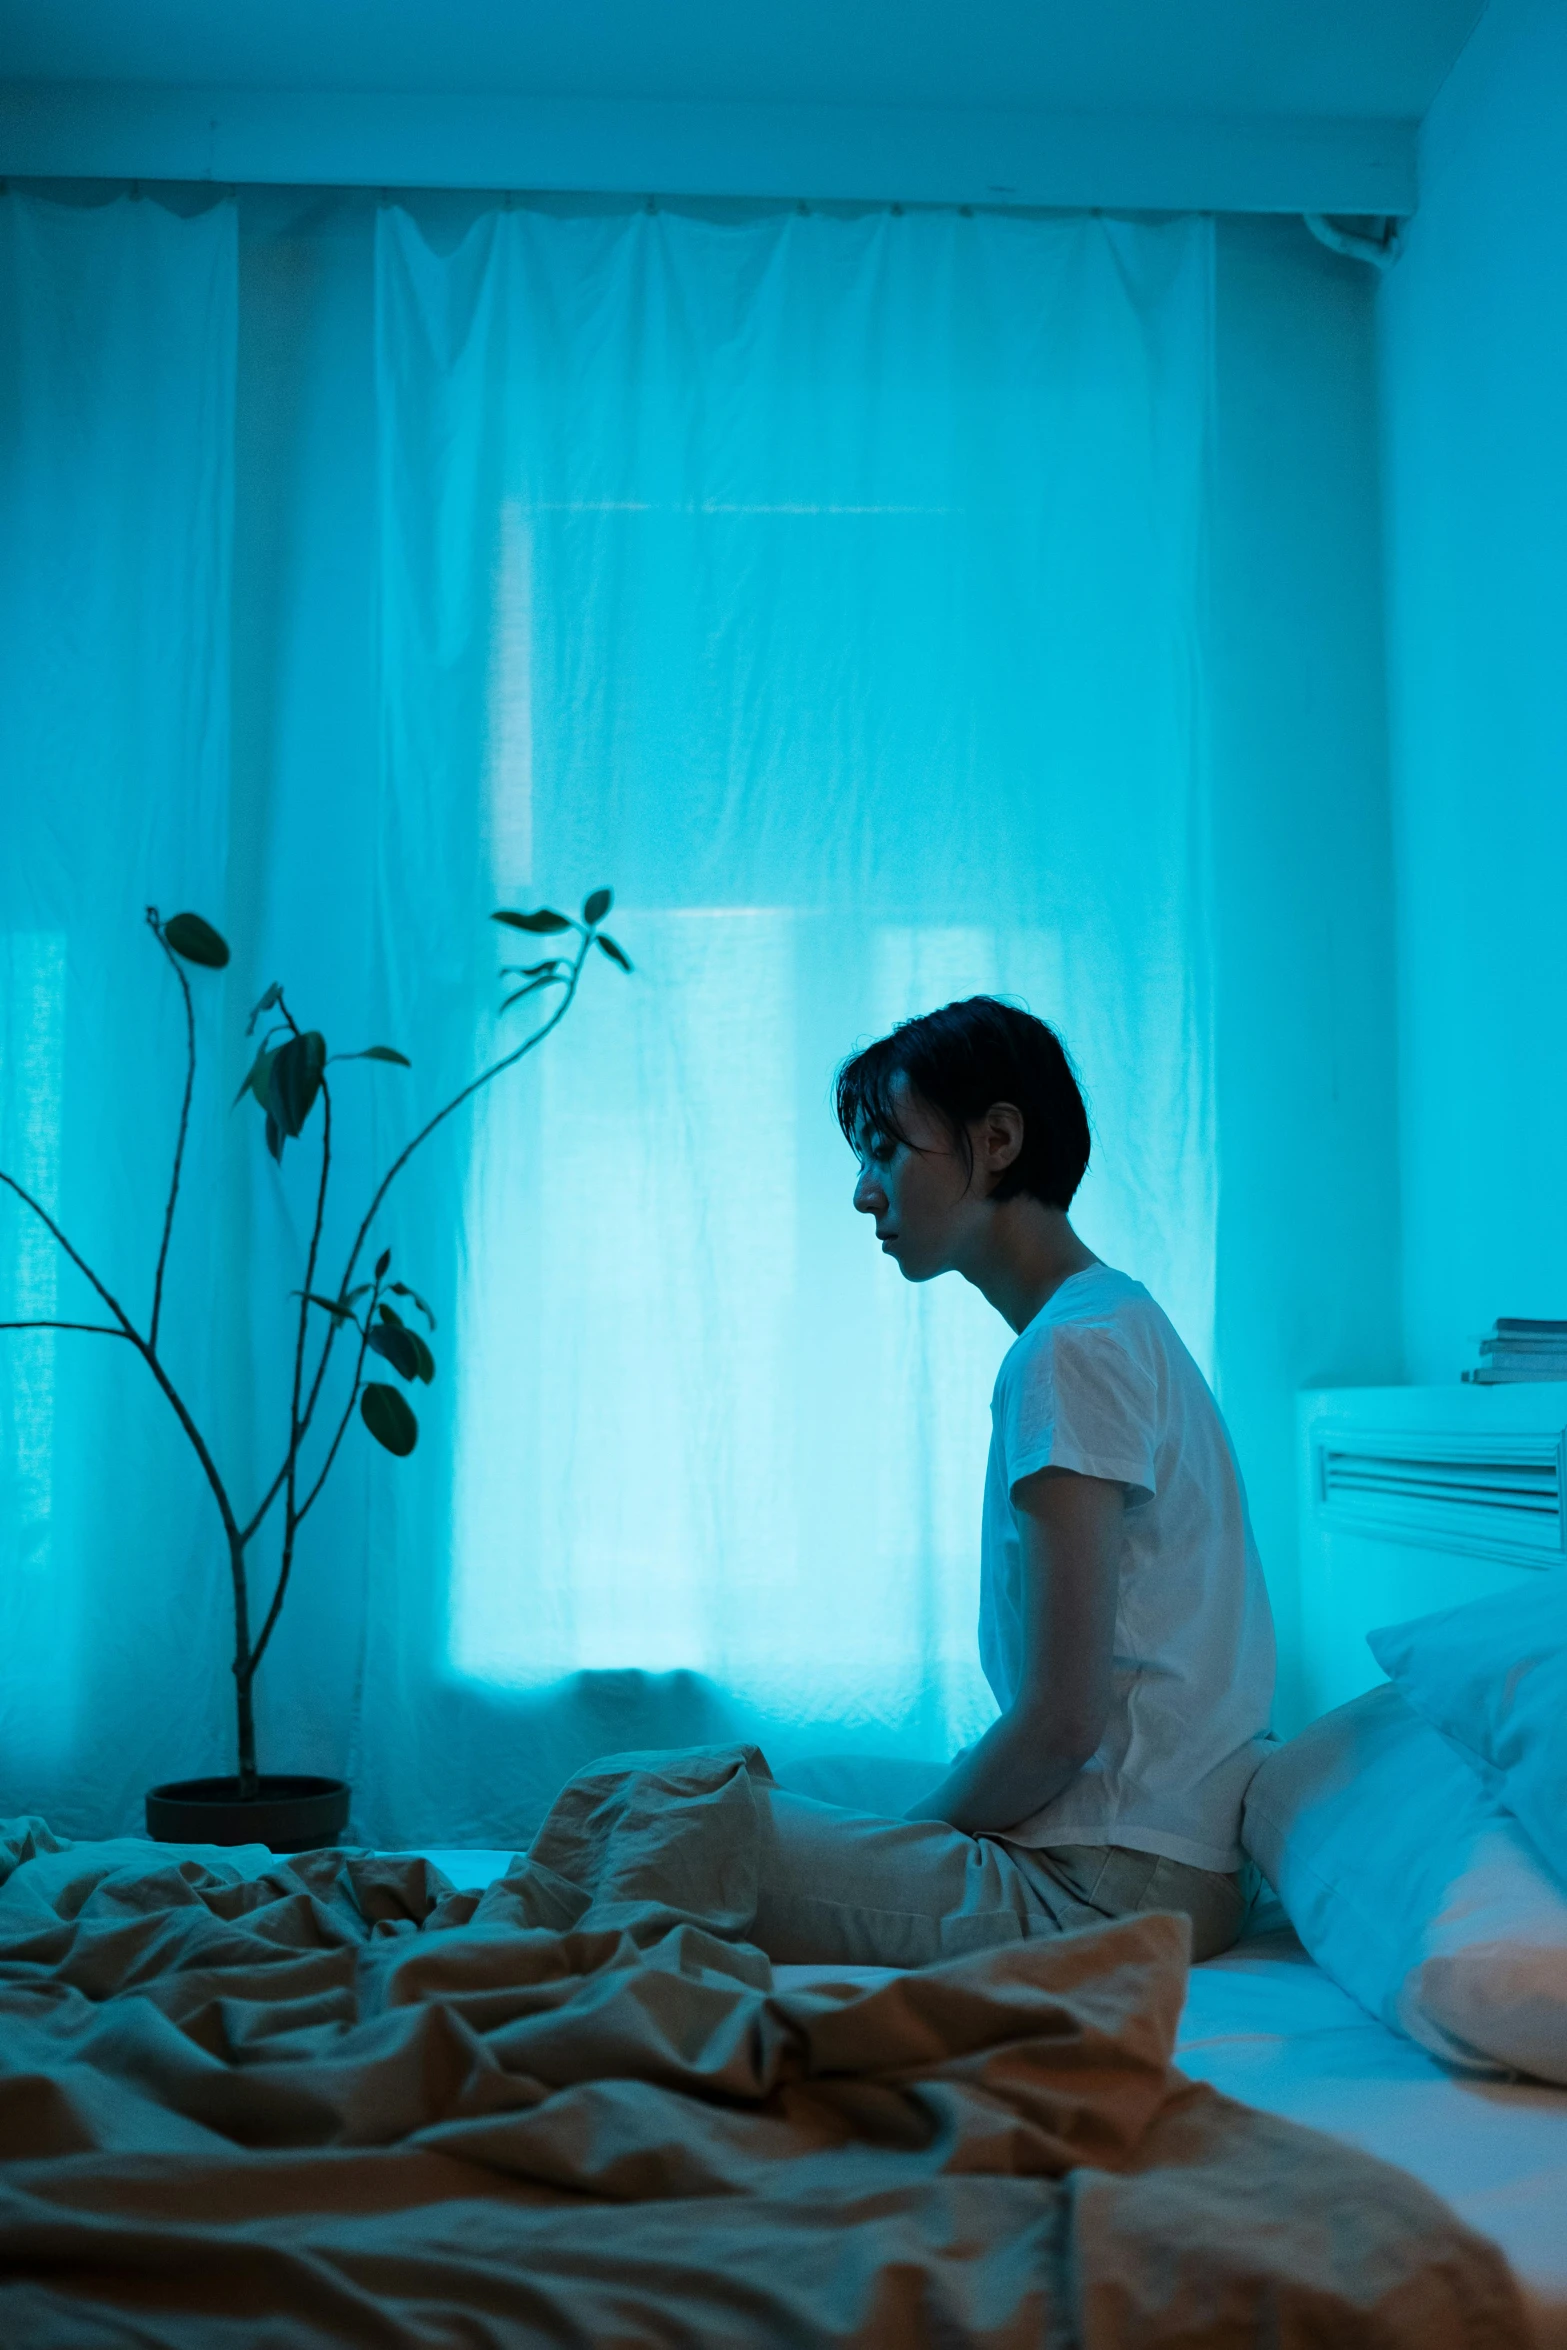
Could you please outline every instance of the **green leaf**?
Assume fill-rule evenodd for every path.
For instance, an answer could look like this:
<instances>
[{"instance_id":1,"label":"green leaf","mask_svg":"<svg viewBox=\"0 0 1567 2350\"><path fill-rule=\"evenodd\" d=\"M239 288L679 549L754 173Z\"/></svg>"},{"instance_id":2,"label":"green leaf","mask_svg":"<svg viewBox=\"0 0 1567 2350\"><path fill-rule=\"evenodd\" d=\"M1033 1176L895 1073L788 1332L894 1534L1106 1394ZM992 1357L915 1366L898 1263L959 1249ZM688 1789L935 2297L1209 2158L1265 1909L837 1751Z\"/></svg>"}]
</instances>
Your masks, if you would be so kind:
<instances>
[{"instance_id":1,"label":"green leaf","mask_svg":"<svg viewBox=\"0 0 1567 2350\"><path fill-rule=\"evenodd\" d=\"M526 914L509 910L496 911L492 919L522 931L537 934L548 934L562 932L572 928L569 920L554 910L545 908Z\"/></svg>"},{"instance_id":2,"label":"green leaf","mask_svg":"<svg viewBox=\"0 0 1567 2350\"><path fill-rule=\"evenodd\" d=\"M605 919L613 904L613 891L607 887L596 890L589 895L583 906L583 918L588 927L595 927Z\"/></svg>"},{"instance_id":3,"label":"green leaf","mask_svg":"<svg viewBox=\"0 0 1567 2350\"><path fill-rule=\"evenodd\" d=\"M389 1247L381 1252L374 1269L374 1276L377 1281L384 1279L392 1260L392 1253Z\"/></svg>"},{"instance_id":4,"label":"green leaf","mask_svg":"<svg viewBox=\"0 0 1567 2350\"><path fill-rule=\"evenodd\" d=\"M352 1305L360 1297L367 1293L371 1286L370 1282L356 1285L352 1290L345 1293L344 1304Z\"/></svg>"},{"instance_id":5,"label":"green leaf","mask_svg":"<svg viewBox=\"0 0 1567 2350\"><path fill-rule=\"evenodd\" d=\"M277 1048L268 1046L259 1056L251 1078L252 1091L259 1105L270 1113L269 1091L271 1067Z\"/></svg>"},{"instance_id":6,"label":"green leaf","mask_svg":"<svg viewBox=\"0 0 1567 2350\"><path fill-rule=\"evenodd\" d=\"M360 1399L361 1417L372 1436L388 1451L399 1457L405 1457L414 1450L418 1436L418 1425L415 1415L398 1390L382 1383L366 1384Z\"/></svg>"},{"instance_id":7,"label":"green leaf","mask_svg":"<svg viewBox=\"0 0 1567 2350\"><path fill-rule=\"evenodd\" d=\"M353 1319L351 1299L331 1299L321 1294L301 1291L294 1291L289 1294L302 1296L308 1302L326 1311L338 1320Z\"/></svg>"},{"instance_id":8,"label":"green leaf","mask_svg":"<svg viewBox=\"0 0 1567 2350\"><path fill-rule=\"evenodd\" d=\"M199 915L185 911L169 919L163 926L162 934L169 947L184 959L206 968L221 969L230 962L230 949L220 934Z\"/></svg>"},{"instance_id":9,"label":"green leaf","mask_svg":"<svg viewBox=\"0 0 1567 2350\"><path fill-rule=\"evenodd\" d=\"M264 1044L258 1051L249 1070L236 1095L232 1106L236 1106L249 1090L263 1108L267 1108L267 1086L273 1051Z\"/></svg>"},{"instance_id":10,"label":"green leaf","mask_svg":"<svg viewBox=\"0 0 1567 2350\"><path fill-rule=\"evenodd\" d=\"M280 1164L283 1150L284 1138L282 1131L269 1108L266 1113L265 1128L266 1146L276 1162Z\"/></svg>"},{"instance_id":11,"label":"green leaf","mask_svg":"<svg viewBox=\"0 0 1567 2350\"><path fill-rule=\"evenodd\" d=\"M282 983L273 982L254 1006L247 1021L246 1030L247 1037L253 1033L256 1022L261 1015L275 1007L282 997Z\"/></svg>"},{"instance_id":12,"label":"green leaf","mask_svg":"<svg viewBox=\"0 0 1567 2350\"><path fill-rule=\"evenodd\" d=\"M435 1373L435 1363L430 1348L421 1335L407 1330L404 1334L409 1338L417 1351L418 1361L418 1377L426 1384L432 1383Z\"/></svg>"},{"instance_id":13,"label":"green leaf","mask_svg":"<svg viewBox=\"0 0 1567 2350\"><path fill-rule=\"evenodd\" d=\"M392 1327L400 1329L404 1327L400 1316L390 1304L383 1300L379 1304L379 1312L383 1322Z\"/></svg>"},{"instance_id":14,"label":"green leaf","mask_svg":"<svg viewBox=\"0 0 1567 2350\"><path fill-rule=\"evenodd\" d=\"M615 941L602 933L598 933L596 942L600 949L620 968L628 974L632 972L634 967L624 952Z\"/></svg>"},{"instance_id":15,"label":"green leaf","mask_svg":"<svg viewBox=\"0 0 1567 2350\"><path fill-rule=\"evenodd\" d=\"M529 978L552 974L566 967L565 958L554 957L528 966L501 966L499 975Z\"/></svg>"},{"instance_id":16,"label":"green leaf","mask_svg":"<svg viewBox=\"0 0 1567 2350\"><path fill-rule=\"evenodd\" d=\"M407 1068L412 1065L408 1057L395 1049L384 1045L375 1045L357 1052L331 1055L332 1062L363 1059L395 1064Z\"/></svg>"},{"instance_id":17,"label":"green leaf","mask_svg":"<svg viewBox=\"0 0 1567 2350\"><path fill-rule=\"evenodd\" d=\"M284 1135L298 1137L319 1092L327 1057L325 1038L318 1031L305 1031L278 1048L268 1070L267 1109Z\"/></svg>"},{"instance_id":18,"label":"green leaf","mask_svg":"<svg viewBox=\"0 0 1567 2350\"><path fill-rule=\"evenodd\" d=\"M413 1334L401 1325L392 1326L374 1325L367 1334L368 1349L387 1361L403 1380L412 1380L420 1373L419 1343Z\"/></svg>"},{"instance_id":19,"label":"green leaf","mask_svg":"<svg viewBox=\"0 0 1567 2350\"><path fill-rule=\"evenodd\" d=\"M432 1332L436 1326L436 1318L425 1300L415 1291L400 1281L391 1285L393 1294L409 1298L426 1319Z\"/></svg>"}]
</instances>

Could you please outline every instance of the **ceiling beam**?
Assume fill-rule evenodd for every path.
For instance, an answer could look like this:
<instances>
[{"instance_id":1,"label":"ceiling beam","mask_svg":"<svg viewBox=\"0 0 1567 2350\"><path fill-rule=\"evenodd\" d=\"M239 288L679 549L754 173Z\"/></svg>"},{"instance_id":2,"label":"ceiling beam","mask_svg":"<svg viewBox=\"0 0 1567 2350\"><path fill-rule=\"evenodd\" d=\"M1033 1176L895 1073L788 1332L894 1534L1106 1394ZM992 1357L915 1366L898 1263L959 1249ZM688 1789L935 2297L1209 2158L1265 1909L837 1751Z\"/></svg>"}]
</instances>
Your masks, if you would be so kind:
<instances>
[{"instance_id":1,"label":"ceiling beam","mask_svg":"<svg viewBox=\"0 0 1567 2350\"><path fill-rule=\"evenodd\" d=\"M1417 124L1379 119L1253 117L539 98L503 93L462 95L0 82L0 172L12 176L559 191L1108 209L1406 215L1415 209Z\"/></svg>"}]
</instances>

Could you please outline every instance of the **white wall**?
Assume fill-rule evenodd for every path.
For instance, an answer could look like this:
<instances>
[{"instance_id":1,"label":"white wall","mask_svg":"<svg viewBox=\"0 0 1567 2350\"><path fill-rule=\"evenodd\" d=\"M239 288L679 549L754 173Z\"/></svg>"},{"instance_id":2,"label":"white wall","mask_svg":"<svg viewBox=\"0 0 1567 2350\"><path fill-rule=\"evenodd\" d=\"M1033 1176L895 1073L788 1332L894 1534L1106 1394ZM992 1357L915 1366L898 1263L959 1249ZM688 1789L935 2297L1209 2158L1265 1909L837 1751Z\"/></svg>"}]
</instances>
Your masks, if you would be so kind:
<instances>
[{"instance_id":1,"label":"white wall","mask_svg":"<svg viewBox=\"0 0 1567 2350\"><path fill-rule=\"evenodd\" d=\"M1381 298L1400 1004L1404 1315L1408 1375L1415 1381L1451 1381L1495 1314L1567 1315L1567 472L1567 11L1558 0L1495 0L1427 120L1422 139L1422 206Z\"/></svg>"},{"instance_id":2,"label":"white wall","mask_svg":"<svg viewBox=\"0 0 1567 2350\"><path fill-rule=\"evenodd\" d=\"M1305 1719L1299 1676L1295 1397L1303 1387L1392 1381L1400 1377L1395 1022L1376 431L1375 278L1368 266L1327 253L1296 219L1219 223L1215 371L1216 429L1212 515L1213 829L1219 1196L1216 1358L1220 1399L1236 1441L1278 1624L1280 1663L1276 1724L1287 1734Z\"/></svg>"}]
</instances>

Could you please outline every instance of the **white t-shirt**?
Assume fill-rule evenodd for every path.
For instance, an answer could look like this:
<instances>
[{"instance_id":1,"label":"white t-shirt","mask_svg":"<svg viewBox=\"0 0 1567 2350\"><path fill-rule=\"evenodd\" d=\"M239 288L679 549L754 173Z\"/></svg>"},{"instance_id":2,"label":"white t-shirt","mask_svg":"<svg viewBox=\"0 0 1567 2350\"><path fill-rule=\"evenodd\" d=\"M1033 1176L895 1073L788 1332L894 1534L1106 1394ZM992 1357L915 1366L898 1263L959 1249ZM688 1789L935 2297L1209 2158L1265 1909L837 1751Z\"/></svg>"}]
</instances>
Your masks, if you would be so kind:
<instances>
[{"instance_id":1,"label":"white t-shirt","mask_svg":"<svg viewBox=\"0 0 1567 2350\"><path fill-rule=\"evenodd\" d=\"M1003 1710L1013 1701L1023 1663L1021 1537L1011 1496L1018 1482L1049 1466L1122 1483L1126 1493L1110 1712L1100 1747L1063 1793L1004 1833L1018 1845L1114 1844L1155 1853L1210 1871L1233 1872L1243 1861L1238 1836L1242 1797L1265 1750L1275 1662L1271 1614L1238 1469L1216 1401L1167 1317L1139 1282L1097 1264L1063 1282L1010 1348L997 1377L983 1519L980 1648L986 1678Z\"/></svg>"}]
</instances>

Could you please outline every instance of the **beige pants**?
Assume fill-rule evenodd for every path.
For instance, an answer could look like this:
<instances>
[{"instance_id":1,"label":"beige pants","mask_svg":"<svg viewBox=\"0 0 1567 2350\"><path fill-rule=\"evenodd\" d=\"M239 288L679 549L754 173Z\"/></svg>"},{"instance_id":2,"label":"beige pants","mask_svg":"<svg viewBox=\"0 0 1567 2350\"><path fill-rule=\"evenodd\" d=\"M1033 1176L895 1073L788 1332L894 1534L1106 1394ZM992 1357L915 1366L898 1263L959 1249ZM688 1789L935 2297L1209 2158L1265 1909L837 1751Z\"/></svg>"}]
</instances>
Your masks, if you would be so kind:
<instances>
[{"instance_id":1,"label":"beige pants","mask_svg":"<svg viewBox=\"0 0 1567 2350\"><path fill-rule=\"evenodd\" d=\"M1006 1941L1067 1932L1151 1909L1181 1912L1192 1921L1194 1960L1218 1955L1238 1938L1247 1906L1238 1877L1202 1871L1150 1853L1114 1846L1022 1847L990 1835L971 1837L942 1823L886 1820L848 1811L752 1781L763 1808L760 1898L751 1938L776 1962L918 1966Z\"/></svg>"}]
</instances>

